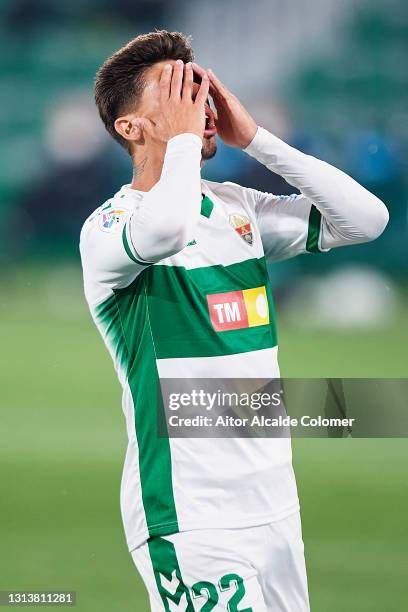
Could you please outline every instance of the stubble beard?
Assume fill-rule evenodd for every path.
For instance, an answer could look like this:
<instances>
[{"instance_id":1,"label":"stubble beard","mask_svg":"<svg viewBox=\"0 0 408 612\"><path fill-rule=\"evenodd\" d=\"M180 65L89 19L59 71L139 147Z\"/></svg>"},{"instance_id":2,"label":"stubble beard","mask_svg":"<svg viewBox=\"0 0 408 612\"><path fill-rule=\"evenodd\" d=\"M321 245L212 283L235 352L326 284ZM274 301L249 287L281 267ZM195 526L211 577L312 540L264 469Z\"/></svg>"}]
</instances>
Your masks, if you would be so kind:
<instances>
[{"instance_id":1,"label":"stubble beard","mask_svg":"<svg viewBox=\"0 0 408 612\"><path fill-rule=\"evenodd\" d=\"M213 137L209 139L204 139L202 149L201 151L202 161L206 161L212 159L215 155L217 150L217 146L215 137Z\"/></svg>"}]
</instances>

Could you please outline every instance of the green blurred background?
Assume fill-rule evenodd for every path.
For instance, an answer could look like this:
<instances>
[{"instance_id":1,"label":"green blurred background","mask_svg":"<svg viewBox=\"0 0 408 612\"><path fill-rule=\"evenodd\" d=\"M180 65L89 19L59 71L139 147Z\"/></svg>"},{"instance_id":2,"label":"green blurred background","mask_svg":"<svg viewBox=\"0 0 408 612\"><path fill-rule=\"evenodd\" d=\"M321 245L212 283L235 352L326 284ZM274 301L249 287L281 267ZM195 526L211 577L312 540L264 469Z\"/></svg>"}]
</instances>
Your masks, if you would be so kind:
<instances>
[{"instance_id":1,"label":"green blurred background","mask_svg":"<svg viewBox=\"0 0 408 612\"><path fill-rule=\"evenodd\" d=\"M408 7L404 1L256 0L249 9L245 1L124 0L18 1L4 0L0 5L0 89L2 101L0 167L1 333L2 359L0 393L1 408L0 589L77 590L79 611L148 612L145 590L126 550L119 510L119 487L126 440L120 405L120 390L108 355L92 324L83 298L77 248L80 225L89 213L131 177L127 156L105 136L92 104L92 74L105 57L136 34L159 26L193 33L198 61L214 68L251 109L258 121L301 149L337 164L383 198L392 213L388 229L376 243L319 256L306 256L270 267L280 325L280 358L283 375L298 377L408 377L407 205L408 74L404 66L408 45ZM408 445L406 440L298 439L294 441L294 458L301 500L312 608L316 612L372 611L403 612L407 601L407 471ZM206 176L214 180L231 180L277 193L290 193L294 190L238 152L221 146L218 156L205 168Z\"/></svg>"}]
</instances>

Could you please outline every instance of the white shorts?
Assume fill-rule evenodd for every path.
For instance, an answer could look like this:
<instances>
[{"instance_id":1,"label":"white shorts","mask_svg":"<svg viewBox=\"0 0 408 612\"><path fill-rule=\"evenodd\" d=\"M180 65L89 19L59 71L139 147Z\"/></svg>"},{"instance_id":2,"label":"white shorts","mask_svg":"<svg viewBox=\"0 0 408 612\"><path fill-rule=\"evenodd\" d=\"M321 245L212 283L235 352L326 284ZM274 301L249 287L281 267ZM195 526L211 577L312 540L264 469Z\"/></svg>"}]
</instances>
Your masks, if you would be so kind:
<instances>
[{"instance_id":1,"label":"white shorts","mask_svg":"<svg viewBox=\"0 0 408 612\"><path fill-rule=\"evenodd\" d=\"M154 537L131 553L137 568L148 590L152 612L170 612L174 610L186 612L206 612L226 610L230 612L306 612L310 610L309 606L303 544L301 531L300 514L296 513L282 520L260 526L238 529L207 529L178 533L163 537Z\"/></svg>"}]
</instances>

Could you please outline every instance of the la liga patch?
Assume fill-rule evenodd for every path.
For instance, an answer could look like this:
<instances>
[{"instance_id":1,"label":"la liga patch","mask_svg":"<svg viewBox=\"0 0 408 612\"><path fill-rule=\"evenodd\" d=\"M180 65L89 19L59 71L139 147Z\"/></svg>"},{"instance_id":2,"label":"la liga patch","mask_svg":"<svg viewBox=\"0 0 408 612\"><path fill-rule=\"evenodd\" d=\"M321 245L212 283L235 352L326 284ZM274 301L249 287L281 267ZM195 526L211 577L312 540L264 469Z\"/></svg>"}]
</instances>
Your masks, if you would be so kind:
<instances>
[{"instance_id":1,"label":"la liga patch","mask_svg":"<svg viewBox=\"0 0 408 612\"><path fill-rule=\"evenodd\" d=\"M120 221L123 216L128 212L127 209L121 208L113 209L102 211L99 216L99 226L101 230L110 233L114 233L120 229Z\"/></svg>"}]
</instances>

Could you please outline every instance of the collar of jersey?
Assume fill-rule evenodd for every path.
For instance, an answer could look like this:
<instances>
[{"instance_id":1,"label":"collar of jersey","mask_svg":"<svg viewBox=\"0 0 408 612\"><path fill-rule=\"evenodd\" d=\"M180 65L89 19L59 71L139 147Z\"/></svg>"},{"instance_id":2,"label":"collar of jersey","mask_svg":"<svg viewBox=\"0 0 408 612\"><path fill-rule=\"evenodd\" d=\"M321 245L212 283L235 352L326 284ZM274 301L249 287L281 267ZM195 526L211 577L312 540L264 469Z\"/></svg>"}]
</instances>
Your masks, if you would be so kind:
<instances>
[{"instance_id":1,"label":"collar of jersey","mask_svg":"<svg viewBox=\"0 0 408 612\"><path fill-rule=\"evenodd\" d=\"M201 211L201 215L207 218L209 218L211 215L214 205L213 201L204 193L202 193Z\"/></svg>"},{"instance_id":2,"label":"collar of jersey","mask_svg":"<svg viewBox=\"0 0 408 612\"><path fill-rule=\"evenodd\" d=\"M141 192L143 191L136 190L131 187L131 184L126 184L124 185L123 185L118 193L122 198L124 196L122 195L133 196L135 199L140 200L145 194L146 196L146 192Z\"/></svg>"}]
</instances>

